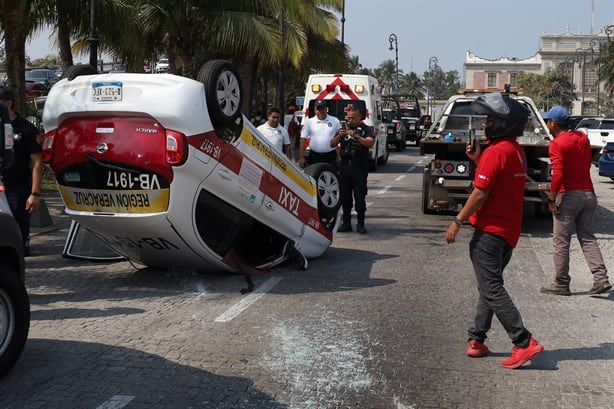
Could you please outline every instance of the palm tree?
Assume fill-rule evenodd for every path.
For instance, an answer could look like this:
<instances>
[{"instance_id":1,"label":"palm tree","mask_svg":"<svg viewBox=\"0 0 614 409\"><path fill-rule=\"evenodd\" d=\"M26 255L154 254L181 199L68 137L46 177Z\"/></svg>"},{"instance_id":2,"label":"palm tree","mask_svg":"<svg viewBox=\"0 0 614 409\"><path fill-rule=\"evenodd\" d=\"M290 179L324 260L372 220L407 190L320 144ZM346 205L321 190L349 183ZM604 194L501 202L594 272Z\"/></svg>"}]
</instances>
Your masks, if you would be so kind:
<instances>
[{"instance_id":1,"label":"palm tree","mask_svg":"<svg viewBox=\"0 0 614 409\"><path fill-rule=\"evenodd\" d=\"M600 60L599 62L600 66L599 78L605 82L605 87L608 92L610 96L614 93L614 41L609 41L602 46Z\"/></svg>"},{"instance_id":2,"label":"palm tree","mask_svg":"<svg viewBox=\"0 0 614 409\"><path fill-rule=\"evenodd\" d=\"M378 80L379 84L383 89L385 94L394 94L394 86L396 78L396 69L395 60L389 59L381 63L374 71L375 76Z\"/></svg>"},{"instance_id":3,"label":"palm tree","mask_svg":"<svg viewBox=\"0 0 614 409\"><path fill-rule=\"evenodd\" d=\"M413 99L414 98L420 99L424 97L422 90L423 87L422 82L415 72L410 73L405 75L400 76L400 93L408 95Z\"/></svg>"}]
</instances>

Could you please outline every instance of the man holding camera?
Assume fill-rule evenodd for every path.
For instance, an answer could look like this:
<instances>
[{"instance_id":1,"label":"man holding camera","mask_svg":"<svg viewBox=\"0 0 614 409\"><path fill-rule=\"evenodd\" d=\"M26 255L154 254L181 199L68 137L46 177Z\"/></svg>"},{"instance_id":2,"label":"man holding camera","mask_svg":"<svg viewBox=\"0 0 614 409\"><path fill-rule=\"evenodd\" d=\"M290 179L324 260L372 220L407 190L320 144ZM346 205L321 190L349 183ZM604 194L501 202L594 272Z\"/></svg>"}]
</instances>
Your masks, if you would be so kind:
<instances>
[{"instance_id":1,"label":"man holding camera","mask_svg":"<svg viewBox=\"0 0 614 409\"><path fill-rule=\"evenodd\" d=\"M340 188L340 196L343 212L343 222L337 232L352 232L351 217L351 212L353 204L357 213L357 231L362 234L366 234L365 221L368 167L368 150L374 143L374 135L373 128L366 125L362 120L362 115L359 109L353 108L347 112L347 128L342 127L337 135L331 140L330 146L334 148L340 143L339 162Z\"/></svg>"}]
</instances>

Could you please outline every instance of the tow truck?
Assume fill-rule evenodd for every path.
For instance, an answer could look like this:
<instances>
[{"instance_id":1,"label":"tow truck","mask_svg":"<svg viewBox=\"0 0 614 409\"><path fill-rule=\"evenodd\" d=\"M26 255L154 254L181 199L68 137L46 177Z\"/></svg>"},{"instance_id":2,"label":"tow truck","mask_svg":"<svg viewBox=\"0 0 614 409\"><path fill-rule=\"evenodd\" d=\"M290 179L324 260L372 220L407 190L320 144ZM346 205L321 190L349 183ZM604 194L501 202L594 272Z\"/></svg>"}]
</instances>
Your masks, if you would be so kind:
<instances>
[{"instance_id":1,"label":"tow truck","mask_svg":"<svg viewBox=\"0 0 614 409\"><path fill-rule=\"evenodd\" d=\"M548 215L547 196L550 189L551 173L551 166L548 154L548 146L552 137L538 109L531 98L521 95L520 89L512 89L507 84L503 90L492 89L462 90L460 94L450 97L438 117L433 123L420 143L420 155L432 155L432 158L424 170L423 176L421 208L424 214L457 213L462 208L473 188L475 165L465 154L466 144L472 134L483 149L487 146L482 125L486 116L476 114L469 106L477 97L486 93L499 91L521 102L530 112L523 135L516 138L526 153L528 169L524 200L533 204L537 215Z\"/></svg>"}]
</instances>

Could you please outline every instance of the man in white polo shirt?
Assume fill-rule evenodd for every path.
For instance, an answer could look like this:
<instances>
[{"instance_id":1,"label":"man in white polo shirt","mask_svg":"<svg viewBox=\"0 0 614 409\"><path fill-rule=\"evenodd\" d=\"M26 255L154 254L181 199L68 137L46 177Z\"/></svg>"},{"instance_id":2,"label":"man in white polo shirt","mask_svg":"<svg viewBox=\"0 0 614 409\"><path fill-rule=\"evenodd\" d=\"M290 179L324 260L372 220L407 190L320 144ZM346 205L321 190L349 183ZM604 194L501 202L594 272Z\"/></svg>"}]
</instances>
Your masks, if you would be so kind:
<instances>
[{"instance_id":1,"label":"man in white polo shirt","mask_svg":"<svg viewBox=\"0 0 614 409\"><path fill-rule=\"evenodd\" d=\"M314 104L316 115L307 119L301 132L299 165L304 168L305 164L311 165L317 163L328 163L336 167L337 157L337 153L335 148L331 148L330 142L337 134L341 128L340 121L335 117L327 113L327 105L325 100L317 100ZM309 155L305 157L306 140L309 139Z\"/></svg>"},{"instance_id":2,"label":"man in white polo shirt","mask_svg":"<svg viewBox=\"0 0 614 409\"><path fill-rule=\"evenodd\" d=\"M285 128L279 124L281 116L281 111L277 108L274 107L269 109L267 122L257 127L258 131L263 134L278 151L285 153L289 158L290 152L290 142L289 135Z\"/></svg>"}]
</instances>

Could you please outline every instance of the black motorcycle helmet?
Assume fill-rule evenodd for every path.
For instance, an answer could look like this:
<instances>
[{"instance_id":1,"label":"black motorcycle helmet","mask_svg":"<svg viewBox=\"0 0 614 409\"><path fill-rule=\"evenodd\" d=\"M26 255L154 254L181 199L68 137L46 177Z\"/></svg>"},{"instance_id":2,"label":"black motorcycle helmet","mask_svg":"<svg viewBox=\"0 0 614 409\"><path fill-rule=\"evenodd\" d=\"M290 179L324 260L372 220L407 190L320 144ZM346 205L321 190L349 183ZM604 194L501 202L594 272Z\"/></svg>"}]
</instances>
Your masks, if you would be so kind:
<instances>
[{"instance_id":1,"label":"black motorcycle helmet","mask_svg":"<svg viewBox=\"0 0 614 409\"><path fill-rule=\"evenodd\" d=\"M480 96L470 104L470 108L479 115L486 115L491 117L492 121L488 121L485 128L485 134L487 138L492 139L500 137L522 136L530 112L518 101L498 92L494 92Z\"/></svg>"}]
</instances>

